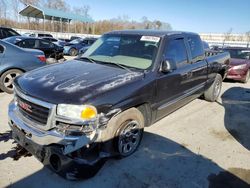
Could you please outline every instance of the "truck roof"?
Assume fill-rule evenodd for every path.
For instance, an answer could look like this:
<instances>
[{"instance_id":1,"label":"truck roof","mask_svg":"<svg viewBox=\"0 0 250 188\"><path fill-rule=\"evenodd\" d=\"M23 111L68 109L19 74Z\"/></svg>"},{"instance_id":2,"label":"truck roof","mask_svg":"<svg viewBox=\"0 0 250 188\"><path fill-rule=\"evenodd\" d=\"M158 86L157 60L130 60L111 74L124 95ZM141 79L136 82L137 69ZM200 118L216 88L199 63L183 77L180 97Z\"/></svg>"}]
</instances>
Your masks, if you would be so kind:
<instances>
[{"instance_id":1,"label":"truck roof","mask_svg":"<svg viewBox=\"0 0 250 188\"><path fill-rule=\"evenodd\" d=\"M190 32L176 31L172 31L156 30L148 30L144 29L146 30L120 30L112 31L105 34L123 34L140 35L147 35L161 37L173 35L180 34L185 34L194 35L198 35L195 33Z\"/></svg>"}]
</instances>

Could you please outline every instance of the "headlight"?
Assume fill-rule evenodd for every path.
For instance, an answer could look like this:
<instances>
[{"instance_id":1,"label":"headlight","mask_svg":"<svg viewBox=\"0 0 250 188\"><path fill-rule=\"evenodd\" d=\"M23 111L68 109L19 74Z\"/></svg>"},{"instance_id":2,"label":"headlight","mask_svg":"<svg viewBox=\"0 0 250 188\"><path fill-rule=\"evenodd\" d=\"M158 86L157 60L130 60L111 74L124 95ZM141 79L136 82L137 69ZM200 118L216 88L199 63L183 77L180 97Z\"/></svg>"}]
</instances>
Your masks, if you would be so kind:
<instances>
[{"instance_id":1,"label":"headlight","mask_svg":"<svg viewBox=\"0 0 250 188\"><path fill-rule=\"evenodd\" d=\"M89 120L93 119L97 117L97 111L95 107L90 105L75 105L63 104L59 104L57 107L57 114L63 116L74 119L83 120Z\"/></svg>"},{"instance_id":2,"label":"headlight","mask_svg":"<svg viewBox=\"0 0 250 188\"><path fill-rule=\"evenodd\" d=\"M233 66L232 69L245 69L247 65L248 64L243 64L241 65Z\"/></svg>"}]
</instances>

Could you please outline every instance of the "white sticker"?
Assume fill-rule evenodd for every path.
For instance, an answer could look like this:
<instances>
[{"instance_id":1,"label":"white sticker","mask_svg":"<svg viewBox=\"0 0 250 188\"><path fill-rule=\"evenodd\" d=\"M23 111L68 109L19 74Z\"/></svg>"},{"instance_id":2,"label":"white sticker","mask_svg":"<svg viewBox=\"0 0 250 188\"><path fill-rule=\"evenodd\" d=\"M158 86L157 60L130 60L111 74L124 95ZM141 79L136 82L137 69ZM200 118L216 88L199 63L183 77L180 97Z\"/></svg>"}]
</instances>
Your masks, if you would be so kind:
<instances>
[{"instance_id":1,"label":"white sticker","mask_svg":"<svg viewBox=\"0 0 250 188\"><path fill-rule=\"evenodd\" d=\"M140 40L142 41L155 42L159 42L160 41L160 37L150 36L142 36Z\"/></svg>"}]
</instances>

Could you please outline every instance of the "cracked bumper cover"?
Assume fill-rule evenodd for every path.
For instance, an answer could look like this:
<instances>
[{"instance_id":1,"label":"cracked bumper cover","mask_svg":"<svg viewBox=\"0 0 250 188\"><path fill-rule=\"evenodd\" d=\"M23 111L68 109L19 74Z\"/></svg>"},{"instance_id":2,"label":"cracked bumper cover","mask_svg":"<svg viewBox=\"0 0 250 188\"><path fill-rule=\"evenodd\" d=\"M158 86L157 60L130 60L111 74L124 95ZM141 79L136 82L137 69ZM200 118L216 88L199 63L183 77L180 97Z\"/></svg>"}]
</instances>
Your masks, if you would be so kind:
<instances>
[{"instance_id":1,"label":"cracked bumper cover","mask_svg":"<svg viewBox=\"0 0 250 188\"><path fill-rule=\"evenodd\" d=\"M13 137L20 145L26 149L47 166L50 162L51 164L50 157L54 154L59 157L62 169L76 167L80 170L82 167L91 166L97 164L104 159L108 157L108 154L102 152L98 149L96 152L95 158L90 160L86 160L82 158L75 158L67 154L69 154L82 148L87 148L91 145L95 145L95 147L99 148L97 139L99 134L98 130L91 134L94 134L89 136L84 135L80 136L66 136L62 134L55 129L47 130L41 130L35 127L35 124L29 124L32 122L27 122L21 117L17 108L14 102L9 103L9 109L8 113L9 117L9 125L13 132Z\"/></svg>"},{"instance_id":2,"label":"cracked bumper cover","mask_svg":"<svg viewBox=\"0 0 250 188\"><path fill-rule=\"evenodd\" d=\"M70 145L76 143L79 141L81 142L83 146L89 144L95 140L96 136L97 135L92 135L88 137L84 135L82 136L66 136L62 134L55 129L47 130L43 130L36 128L36 124L31 121L28 121L28 119L21 118L21 116L14 102L9 103L9 109L8 113L9 119L9 124L12 129L12 127L13 122L20 130L24 130L25 134L26 133L31 136L26 137L39 145L40 145L60 144L65 146Z\"/></svg>"}]
</instances>

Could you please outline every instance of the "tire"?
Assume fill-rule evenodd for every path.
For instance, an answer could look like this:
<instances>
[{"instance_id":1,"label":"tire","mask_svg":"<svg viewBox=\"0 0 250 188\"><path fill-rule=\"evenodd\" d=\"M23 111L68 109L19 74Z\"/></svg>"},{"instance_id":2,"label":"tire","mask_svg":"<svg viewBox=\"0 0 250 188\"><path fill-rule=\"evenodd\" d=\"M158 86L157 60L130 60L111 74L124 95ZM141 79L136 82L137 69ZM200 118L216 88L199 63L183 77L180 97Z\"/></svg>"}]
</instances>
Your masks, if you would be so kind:
<instances>
[{"instance_id":1,"label":"tire","mask_svg":"<svg viewBox=\"0 0 250 188\"><path fill-rule=\"evenodd\" d=\"M243 83L247 83L250 77L250 70L248 70L245 78L243 81Z\"/></svg>"},{"instance_id":2,"label":"tire","mask_svg":"<svg viewBox=\"0 0 250 188\"><path fill-rule=\"evenodd\" d=\"M76 56L78 54L78 50L74 48L72 48L71 50L70 48L69 55L72 56Z\"/></svg>"},{"instance_id":3,"label":"tire","mask_svg":"<svg viewBox=\"0 0 250 188\"><path fill-rule=\"evenodd\" d=\"M9 70L3 73L0 78L0 89L5 92L11 94L13 93L13 82L16 77L23 73L21 70L17 69L12 69L10 70Z\"/></svg>"},{"instance_id":4,"label":"tire","mask_svg":"<svg viewBox=\"0 0 250 188\"><path fill-rule=\"evenodd\" d=\"M220 94L222 85L222 78L220 74L217 74L213 83L207 90L206 92L205 90L204 96L205 100L209 101L210 102L215 102L218 98Z\"/></svg>"},{"instance_id":5,"label":"tire","mask_svg":"<svg viewBox=\"0 0 250 188\"><path fill-rule=\"evenodd\" d=\"M139 110L135 108L131 108L123 112L112 118L109 122L107 126L106 141L111 141L111 145L112 149L111 149L115 154L118 159L120 158L127 157L133 154L138 148L141 142L142 136L143 138L144 124L144 118L142 114Z\"/></svg>"}]
</instances>

